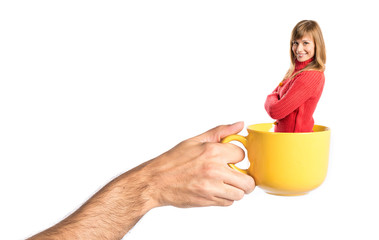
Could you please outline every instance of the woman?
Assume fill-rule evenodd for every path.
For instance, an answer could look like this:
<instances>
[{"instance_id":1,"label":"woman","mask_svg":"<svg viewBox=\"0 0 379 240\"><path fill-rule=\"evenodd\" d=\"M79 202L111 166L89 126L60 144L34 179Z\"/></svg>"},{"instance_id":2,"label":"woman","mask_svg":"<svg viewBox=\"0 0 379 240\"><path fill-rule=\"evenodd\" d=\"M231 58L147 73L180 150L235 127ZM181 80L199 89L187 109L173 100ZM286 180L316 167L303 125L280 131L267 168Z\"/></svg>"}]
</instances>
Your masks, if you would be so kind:
<instances>
[{"instance_id":1,"label":"woman","mask_svg":"<svg viewBox=\"0 0 379 240\"><path fill-rule=\"evenodd\" d=\"M314 124L313 115L323 89L325 79L324 74L326 58L325 46L321 30L317 22L310 20L303 20L296 25L292 32L290 46L291 65L283 80L279 85L267 98L265 104L265 108L270 117L277 120L275 123L275 132L312 132Z\"/></svg>"}]
</instances>

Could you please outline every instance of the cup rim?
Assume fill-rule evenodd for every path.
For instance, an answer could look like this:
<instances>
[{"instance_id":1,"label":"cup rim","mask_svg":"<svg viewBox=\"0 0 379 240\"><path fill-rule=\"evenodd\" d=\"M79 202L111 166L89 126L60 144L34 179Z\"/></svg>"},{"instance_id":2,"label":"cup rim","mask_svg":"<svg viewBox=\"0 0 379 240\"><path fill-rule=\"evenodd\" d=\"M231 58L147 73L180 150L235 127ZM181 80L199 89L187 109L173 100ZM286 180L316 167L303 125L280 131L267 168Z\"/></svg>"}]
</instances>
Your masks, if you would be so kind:
<instances>
[{"instance_id":1,"label":"cup rim","mask_svg":"<svg viewBox=\"0 0 379 240\"><path fill-rule=\"evenodd\" d=\"M314 127L321 128L324 130L312 132L295 132L297 133L289 132L272 132L254 129L251 129L255 126L262 125L271 125L270 129L275 126L274 125L273 123L259 123L257 124L252 124L247 126L247 131L250 133L254 132L258 132L267 134L282 135L308 135L321 134L326 133L331 131L331 129L329 127L322 125L315 124Z\"/></svg>"}]
</instances>

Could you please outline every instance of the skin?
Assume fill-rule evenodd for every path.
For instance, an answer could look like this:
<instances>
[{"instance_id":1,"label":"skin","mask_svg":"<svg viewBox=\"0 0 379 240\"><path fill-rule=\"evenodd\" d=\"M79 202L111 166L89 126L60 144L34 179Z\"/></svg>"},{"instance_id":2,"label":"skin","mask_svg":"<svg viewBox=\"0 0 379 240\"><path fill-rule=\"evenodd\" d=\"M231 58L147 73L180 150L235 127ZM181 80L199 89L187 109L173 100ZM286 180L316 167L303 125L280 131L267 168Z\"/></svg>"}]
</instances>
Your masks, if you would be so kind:
<instances>
[{"instance_id":1,"label":"skin","mask_svg":"<svg viewBox=\"0 0 379 240\"><path fill-rule=\"evenodd\" d=\"M34 240L45 239L55 240L60 239L120 239L149 211L154 208L169 205L183 208L209 206L230 206L235 201L242 199L244 195L254 191L255 185L253 178L232 169L226 164L231 163L238 163L244 159L244 151L235 145L227 143L220 143L221 139L229 135L239 133L242 129L244 124L240 122L235 124L219 126L202 134L182 142L167 152L119 176L104 187L75 212L56 225L30 238Z\"/></svg>"},{"instance_id":2,"label":"skin","mask_svg":"<svg viewBox=\"0 0 379 240\"><path fill-rule=\"evenodd\" d=\"M308 34L306 34L301 38L294 41L293 40L292 46L292 50L296 58L299 62L303 62L310 59L311 58L315 55L315 45L312 36Z\"/></svg>"}]
</instances>

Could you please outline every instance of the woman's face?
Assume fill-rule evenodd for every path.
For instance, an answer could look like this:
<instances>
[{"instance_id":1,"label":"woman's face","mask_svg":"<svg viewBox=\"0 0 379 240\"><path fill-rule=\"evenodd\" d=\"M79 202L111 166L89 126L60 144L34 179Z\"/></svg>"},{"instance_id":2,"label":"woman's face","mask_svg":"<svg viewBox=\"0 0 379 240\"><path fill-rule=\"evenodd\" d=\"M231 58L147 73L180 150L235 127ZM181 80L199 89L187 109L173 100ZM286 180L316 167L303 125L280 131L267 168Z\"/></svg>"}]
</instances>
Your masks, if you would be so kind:
<instances>
[{"instance_id":1,"label":"woman's face","mask_svg":"<svg viewBox=\"0 0 379 240\"><path fill-rule=\"evenodd\" d=\"M301 39L297 39L292 42L292 50L296 58L299 62L303 62L311 58L315 55L315 45L312 37L308 34L305 34Z\"/></svg>"}]
</instances>

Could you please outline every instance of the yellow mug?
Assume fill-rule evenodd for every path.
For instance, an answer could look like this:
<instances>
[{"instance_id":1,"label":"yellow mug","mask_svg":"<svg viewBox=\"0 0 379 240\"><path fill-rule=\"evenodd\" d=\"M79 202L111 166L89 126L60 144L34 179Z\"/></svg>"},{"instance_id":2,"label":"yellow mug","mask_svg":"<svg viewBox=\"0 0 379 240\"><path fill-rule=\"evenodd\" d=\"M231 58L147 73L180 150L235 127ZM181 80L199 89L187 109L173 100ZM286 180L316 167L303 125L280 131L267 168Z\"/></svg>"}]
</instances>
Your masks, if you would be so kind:
<instances>
[{"instance_id":1,"label":"yellow mug","mask_svg":"<svg viewBox=\"0 0 379 240\"><path fill-rule=\"evenodd\" d=\"M273 127L272 123L248 125L248 136L234 135L228 136L221 141L225 143L233 141L238 141L242 143L247 150L250 165L248 169L241 169L233 164L229 164L229 166L241 172L252 176L258 186L266 192L270 194L285 196L292 196L303 195L320 186L326 177L329 158L330 134L330 129L324 126L314 125L313 132L301 133L278 133L270 131Z\"/></svg>"}]
</instances>

